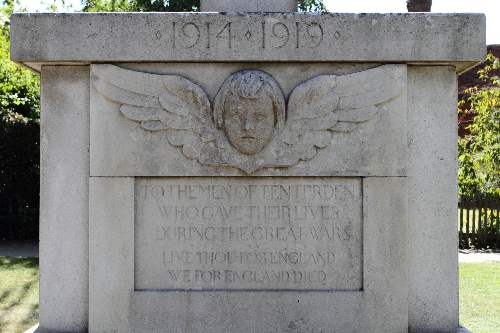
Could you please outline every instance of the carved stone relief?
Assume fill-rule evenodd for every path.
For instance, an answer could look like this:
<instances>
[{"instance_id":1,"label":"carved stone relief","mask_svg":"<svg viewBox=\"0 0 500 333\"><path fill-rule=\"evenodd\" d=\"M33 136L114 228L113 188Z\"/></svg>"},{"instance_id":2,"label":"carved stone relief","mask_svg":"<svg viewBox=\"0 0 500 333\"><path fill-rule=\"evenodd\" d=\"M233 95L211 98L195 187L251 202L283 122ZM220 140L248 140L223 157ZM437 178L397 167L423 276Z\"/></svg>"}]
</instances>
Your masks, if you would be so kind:
<instances>
[{"instance_id":1,"label":"carved stone relief","mask_svg":"<svg viewBox=\"0 0 500 333\"><path fill-rule=\"evenodd\" d=\"M229 141L235 149L244 154L251 155L259 153L271 140L275 131L283 128L286 118L284 96L277 82L269 75L261 71L251 70L244 70L233 74L226 79L214 101L214 120L218 128L224 131Z\"/></svg>"},{"instance_id":2,"label":"carved stone relief","mask_svg":"<svg viewBox=\"0 0 500 333\"><path fill-rule=\"evenodd\" d=\"M375 117L385 104L402 93L402 87L389 83L397 73L384 66L348 75L321 75L307 80L293 89L286 105L284 92L272 76L260 70L243 70L232 74L223 83L213 102L213 109L207 95L199 85L181 76L150 74L123 69L112 65L102 65L106 70L92 73L93 83L97 91L106 98L120 105L120 111L127 118L138 123L146 131L166 131L169 143L179 148L184 156L205 165L235 167L249 174L262 168L288 167L314 158L319 150L331 144L333 133L346 133L354 130L361 124Z\"/></svg>"}]
</instances>

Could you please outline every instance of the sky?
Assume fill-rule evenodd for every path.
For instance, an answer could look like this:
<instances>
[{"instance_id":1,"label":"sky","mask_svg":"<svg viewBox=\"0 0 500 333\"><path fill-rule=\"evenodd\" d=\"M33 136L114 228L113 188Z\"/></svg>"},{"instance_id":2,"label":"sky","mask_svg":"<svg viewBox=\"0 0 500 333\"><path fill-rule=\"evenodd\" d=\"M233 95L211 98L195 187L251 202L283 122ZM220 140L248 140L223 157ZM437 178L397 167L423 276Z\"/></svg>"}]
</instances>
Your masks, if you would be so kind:
<instances>
[{"instance_id":1,"label":"sky","mask_svg":"<svg viewBox=\"0 0 500 333\"><path fill-rule=\"evenodd\" d=\"M485 13L487 18L487 44L500 44L500 0L433 0L432 12L441 13L466 12L467 13ZM406 0L324 0L329 12L349 12L358 13L362 12L366 13L375 12L379 13L398 12L406 12ZM65 0L66 10L61 4L62 0L20 0L22 6L26 8L30 11L45 11L49 4L55 3L61 11L78 11L81 7L80 0Z\"/></svg>"}]
</instances>

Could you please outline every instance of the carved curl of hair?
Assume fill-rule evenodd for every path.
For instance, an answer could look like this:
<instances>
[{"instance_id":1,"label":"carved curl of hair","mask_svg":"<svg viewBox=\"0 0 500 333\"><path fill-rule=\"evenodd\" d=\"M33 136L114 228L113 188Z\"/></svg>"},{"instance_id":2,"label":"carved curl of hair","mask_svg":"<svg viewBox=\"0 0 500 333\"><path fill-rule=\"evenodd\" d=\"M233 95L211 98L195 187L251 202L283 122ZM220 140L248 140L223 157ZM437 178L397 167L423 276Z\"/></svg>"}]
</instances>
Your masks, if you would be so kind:
<instances>
[{"instance_id":1,"label":"carved curl of hair","mask_svg":"<svg viewBox=\"0 0 500 333\"><path fill-rule=\"evenodd\" d=\"M262 71L256 70L244 70L232 74L225 80L216 96L214 100L214 110L213 115L216 126L220 129L223 127L223 115L227 98L232 95L250 99L257 99L267 95L272 100L275 117L275 127L279 130L283 129L286 119L286 113L284 96L282 91L278 84L272 76Z\"/></svg>"}]
</instances>

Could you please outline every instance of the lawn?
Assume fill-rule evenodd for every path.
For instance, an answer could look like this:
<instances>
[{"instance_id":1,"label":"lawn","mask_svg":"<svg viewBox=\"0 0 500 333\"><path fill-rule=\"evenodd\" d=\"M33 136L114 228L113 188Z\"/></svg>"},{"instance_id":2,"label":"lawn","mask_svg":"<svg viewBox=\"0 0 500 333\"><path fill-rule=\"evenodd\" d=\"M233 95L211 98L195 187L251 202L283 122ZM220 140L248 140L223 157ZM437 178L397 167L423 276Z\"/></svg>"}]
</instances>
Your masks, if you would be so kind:
<instances>
[{"instance_id":1,"label":"lawn","mask_svg":"<svg viewBox=\"0 0 500 333\"><path fill-rule=\"evenodd\" d=\"M479 264L460 264L460 323L468 328L474 333L500 333L500 263L481 263Z\"/></svg>"},{"instance_id":2,"label":"lawn","mask_svg":"<svg viewBox=\"0 0 500 333\"><path fill-rule=\"evenodd\" d=\"M9 257L0 257L0 332L22 332L36 323L38 319L38 259L31 258L27 259L20 259ZM474 333L500 333L500 263L482 263L480 264L460 264L460 323L468 328Z\"/></svg>"},{"instance_id":3,"label":"lawn","mask_svg":"<svg viewBox=\"0 0 500 333\"><path fill-rule=\"evenodd\" d=\"M39 292L38 281L38 258L33 258L21 259L10 257L4 257L0 256L0 332L11 333L23 332L38 322L38 296Z\"/></svg>"}]
</instances>

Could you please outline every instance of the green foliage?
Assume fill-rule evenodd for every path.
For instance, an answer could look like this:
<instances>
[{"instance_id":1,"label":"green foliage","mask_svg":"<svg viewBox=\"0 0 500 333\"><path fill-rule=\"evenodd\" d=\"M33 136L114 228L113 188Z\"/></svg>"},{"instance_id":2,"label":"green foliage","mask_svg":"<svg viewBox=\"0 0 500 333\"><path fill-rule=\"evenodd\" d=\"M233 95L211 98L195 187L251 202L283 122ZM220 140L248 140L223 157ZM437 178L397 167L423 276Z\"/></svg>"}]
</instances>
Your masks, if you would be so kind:
<instances>
[{"instance_id":1,"label":"green foliage","mask_svg":"<svg viewBox=\"0 0 500 333\"><path fill-rule=\"evenodd\" d=\"M38 76L32 72L21 67L10 60L9 45L9 17L16 3L12 0L3 1L0 11L1 22L0 31L0 169L0 215L15 214L19 216L12 220L2 220L0 233L3 237L12 238L31 238L36 237L38 224L39 160L39 94L40 88Z\"/></svg>"},{"instance_id":2,"label":"green foliage","mask_svg":"<svg viewBox=\"0 0 500 333\"><path fill-rule=\"evenodd\" d=\"M38 76L28 70L24 69L10 60L10 54L9 49L10 41L9 37L10 25L8 19L13 9L14 4L12 0L5 1L0 13L2 22L0 29L0 118L2 122L10 123L21 122L26 123L30 121L37 121L39 117L39 91L40 89Z\"/></svg>"},{"instance_id":3,"label":"green foliage","mask_svg":"<svg viewBox=\"0 0 500 333\"><path fill-rule=\"evenodd\" d=\"M200 7L200 0L82 0L83 7L83 11L88 12L97 12L108 11L112 12L123 11L128 12L132 11L153 12L179 12L198 11ZM325 11L326 9L323 3L323 0L299 0L299 10L304 11Z\"/></svg>"},{"instance_id":4,"label":"green foliage","mask_svg":"<svg viewBox=\"0 0 500 333\"><path fill-rule=\"evenodd\" d=\"M45 11L56 13L57 12L70 12L74 11L74 9L71 3L70 2L69 4L67 0L39 0L40 4L45 6ZM16 12L19 12L19 9L16 5Z\"/></svg>"},{"instance_id":5,"label":"green foliage","mask_svg":"<svg viewBox=\"0 0 500 333\"><path fill-rule=\"evenodd\" d=\"M83 12L118 12L122 11L125 12L130 11L134 11L131 1L127 0L86 0L82 1L83 7Z\"/></svg>"},{"instance_id":6,"label":"green foliage","mask_svg":"<svg viewBox=\"0 0 500 333\"><path fill-rule=\"evenodd\" d=\"M500 69L500 60L489 54L486 67L478 72L481 79L485 81L485 88L474 87L465 92L470 96L459 104L460 111L474 114L472 123L468 127L470 134L459 140L459 171L458 178L460 195L471 197L486 196L500 197L500 78L491 74L495 70Z\"/></svg>"},{"instance_id":7,"label":"green foliage","mask_svg":"<svg viewBox=\"0 0 500 333\"><path fill-rule=\"evenodd\" d=\"M127 12L178 12L197 11L199 8L199 0L172 0L168 1L158 0L82 0L83 7L83 11L88 12L103 12L101 11L116 12L120 11Z\"/></svg>"},{"instance_id":8,"label":"green foliage","mask_svg":"<svg viewBox=\"0 0 500 333\"><path fill-rule=\"evenodd\" d=\"M323 0L299 0L298 5L300 11L309 12L325 12L326 8L323 2Z\"/></svg>"}]
</instances>

